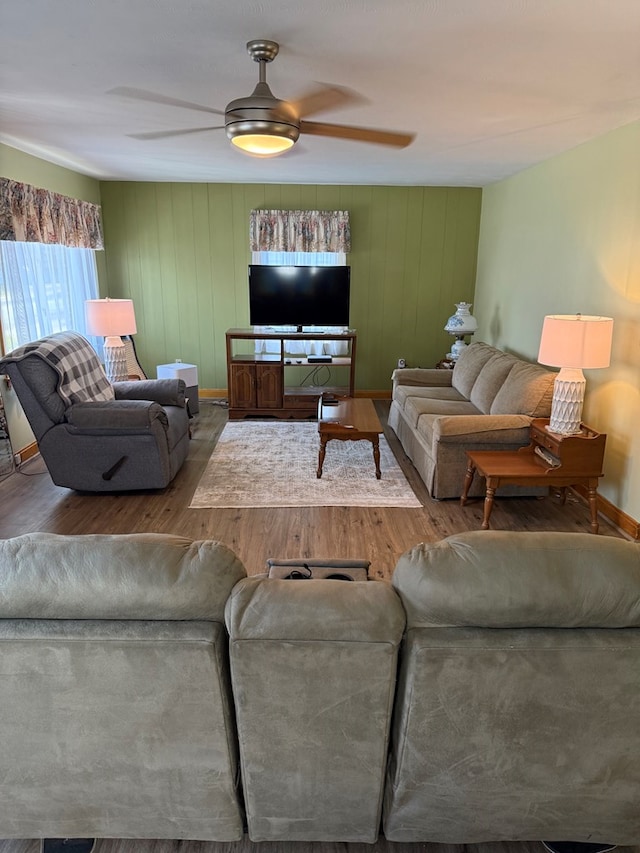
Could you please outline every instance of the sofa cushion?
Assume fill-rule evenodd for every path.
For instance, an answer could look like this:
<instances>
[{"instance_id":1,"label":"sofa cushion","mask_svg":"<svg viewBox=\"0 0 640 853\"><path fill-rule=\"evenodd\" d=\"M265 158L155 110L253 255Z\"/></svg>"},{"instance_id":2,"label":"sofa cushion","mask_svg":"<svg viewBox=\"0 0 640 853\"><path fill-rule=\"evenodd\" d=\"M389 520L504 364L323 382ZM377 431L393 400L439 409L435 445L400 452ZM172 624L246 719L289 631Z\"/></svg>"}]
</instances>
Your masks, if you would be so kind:
<instances>
[{"instance_id":1,"label":"sofa cushion","mask_svg":"<svg viewBox=\"0 0 640 853\"><path fill-rule=\"evenodd\" d=\"M442 400L459 401L467 402L467 398L462 395L455 389L449 386L428 387L406 386L398 386L395 390L393 398L401 408L405 408L407 400L411 398L421 398Z\"/></svg>"},{"instance_id":2,"label":"sofa cushion","mask_svg":"<svg viewBox=\"0 0 640 853\"><path fill-rule=\"evenodd\" d=\"M250 578L237 583L228 602L226 612L248 827L250 841L322 841L375 843L379 830L381 798L386 766L388 737L396 673L396 660L405 624L404 610L389 584L373 581L346 583L334 580L291 581Z\"/></svg>"},{"instance_id":3,"label":"sofa cushion","mask_svg":"<svg viewBox=\"0 0 640 853\"><path fill-rule=\"evenodd\" d=\"M415 428L418 422L418 419L425 415L441 416L446 415L478 415L480 414L473 404L465 400L453 401L455 400L443 400L415 397L411 397L407 399L404 411L406 420Z\"/></svg>"},{"instance_id":4,"label":"sofa cushion","mask_svg":"<svg viewBox=\"0 0 640 853\"><path fill-rule=\"evenodd\" d=\"M499 352L491 357L482 368L471 390L469 399L482 413L489 414L493 402L504 381L516 362L516 358L510 354Z\"/></svg>"},{"instance_id":5,"label":"sofa cushion","mask_svg":"<svg viewBox=\"0 0 640 853\"><path fill-rule=\"evenodd\" d=\"M0 542L0 572L2 576L2 592L0 596L0 619L187 620L223 621L226 601L235 583L246 575L244 566L231 550L221 543L213 541L196 541L169 534L90 534L73 537L37 531Z\"/></svg>"},{"instance_id":6,"label":"sofa cushion","mask_svg":"<svg viewBox=\"0 0 640 853\"><path fill-rule=\"evenodd\" d=\"M520 362L516 362L492 402L490 410L490 414L524 414L534 417L546 417L550 415L554 381L556 374L537 365Z\"/></svg>"},{"instance_id":7,"label":"sofa cushion","mask_svg":"<svg viewBox=\"0 0 640 853\"><path fill-rule=\"evenodd\" d=\"M500 351L483 342L474 342L464 349L456 362L452 372L451 383L466 399L470 398L471 391L480 372L489 359Z\"/></svg>"},{"instance_id":8,"label":"sofa cushion","mask_svg":"<svg viewBox=\"0 0 640 853\"><path fill-rule=\"evenodd\" d=\"M436 444L458 445L463 452L461 459L465 471L467 466L464 449L514 449L528 444L530 420L521 415L483 415L476 412L470 416L466 413L454 414L442 414L424 413L419 417L415 428L417 432L437 454L442 452L442 448L435 448Z\"/></svg>"},{"instance_id":9,"label":"sofa cushion","mask_svg":"<svg viewBox=\"0 0 640 853\"><path fill-rule=\"evenodd\" d=\"M635 543L586 533L476 531L454 535L440 542L419 545L403 554L396 567L391 583L400 595L407 614L408 627L465 626L492 628L526 627L537 628L609 628L640 627L640 551Z\"/></svg>"}]
</instances>

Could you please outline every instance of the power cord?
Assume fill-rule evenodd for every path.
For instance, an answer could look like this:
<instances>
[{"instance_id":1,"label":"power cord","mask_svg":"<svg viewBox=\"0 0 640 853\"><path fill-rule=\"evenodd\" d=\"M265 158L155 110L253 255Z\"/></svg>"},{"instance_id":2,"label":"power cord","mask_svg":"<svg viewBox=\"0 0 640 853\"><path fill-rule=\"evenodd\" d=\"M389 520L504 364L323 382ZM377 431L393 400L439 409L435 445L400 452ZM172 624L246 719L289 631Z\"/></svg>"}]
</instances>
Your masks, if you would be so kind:
<instances>
[{"instance_id":1,"label":"power cord","mask_svg":"<svg viewBox=\"0 0 640 853\"><path fill-rule=\"evenodd\" d=\"M308 384L313 387L322 387L328 385L332 375L329 367L325 364L320 364L307 373L300 383L301 386ZM324 380L321 378L323 369L326 373L326 377Z\"/></svg>"}]
</instances>

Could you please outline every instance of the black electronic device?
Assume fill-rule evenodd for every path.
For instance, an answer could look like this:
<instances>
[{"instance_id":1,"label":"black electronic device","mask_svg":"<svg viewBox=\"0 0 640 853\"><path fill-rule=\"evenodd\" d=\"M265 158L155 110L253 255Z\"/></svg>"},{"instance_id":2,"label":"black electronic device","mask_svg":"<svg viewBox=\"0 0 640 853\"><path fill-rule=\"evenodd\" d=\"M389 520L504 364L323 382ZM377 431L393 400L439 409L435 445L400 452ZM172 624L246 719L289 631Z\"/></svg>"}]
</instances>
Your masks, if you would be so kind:
<instances>
[{"instance_id":1,"label":"black electronic device","mask_svg":"<svg viewBox=\"0 0 640 853\"><path fill-rule=\"evenodd\" d=\"M311 356L311 355L307 357L308 364L321 363L332 363L332 356L328 355Z\"/></svg>"},{"instance_id":2,"label":"black electronic device","mask_svg":"<svg viewBox=\"0 0 640 853\"><path fill-rule=\"evenodd\" d=\"M304 327L323 326L348 326L350 301L350 266L275 266L251 264L249 268L249 291L250 325L255 326L295 326L300 333Z\"/></svg>"}]
</instances>

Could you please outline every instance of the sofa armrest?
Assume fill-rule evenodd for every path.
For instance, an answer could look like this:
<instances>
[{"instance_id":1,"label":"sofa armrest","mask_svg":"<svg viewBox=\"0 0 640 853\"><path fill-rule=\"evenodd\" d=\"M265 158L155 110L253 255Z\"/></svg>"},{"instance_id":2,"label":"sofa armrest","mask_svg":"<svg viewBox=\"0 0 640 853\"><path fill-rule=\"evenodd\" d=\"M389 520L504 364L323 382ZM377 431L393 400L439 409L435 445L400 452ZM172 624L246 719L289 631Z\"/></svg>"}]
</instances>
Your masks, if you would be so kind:
<instances>
[{"instance_id":1,"label":"sofa armrest","mask_svg":"<svg viewBox=\"0 0 640 853\"><path fill-rule=\"evenodd\" d=\"M158 421L165 429L168 424L167 414L159 403L143 400L114 400L112 401L98 401L75 404L68 409L66 415L67 423L77 429L101 433L110 432L125 432L136 430L150 429L154 421Z\"/></svg>"},{"instance_id":2,"label":"sofa armrest","mask_svg":"<svg viewBox=\"0 0 640 853\"><path fill-rule=\"evenodd\" d=\"M433 434L434 442L442 442L466 444L472 439L474 444L489 444L504 441L506 432L511 432L510 443L521 439L523 446L529 443L530 426L532 418L526 415L481 415L465 415L443 416L435 419L433 427Z\"/></svg>"},{"instance_id":3,"label":"sofa armrest","mask_svg":"<svg viewBox=\"0 0 640 853\"><path fill-rule=\"evenodd\" d=\"M144 400L158 403L162 406L171 405L186 407L185 393L186 385L183 379L159 379L157 380L142 380L118 382L113 384L116 400Z\"/></svg>"},{"instance_id":4,"label":"sofa armrest","mask_svg":"<svg viewBox=\"0 0 640 853\"><path fill-rule=\"evenodd\" d=\"M429 387L452 386L452 371L433 368L400 368L394 370L392 375L393 387L400 386L418 386Z\"/></svg>"}]
</instances>

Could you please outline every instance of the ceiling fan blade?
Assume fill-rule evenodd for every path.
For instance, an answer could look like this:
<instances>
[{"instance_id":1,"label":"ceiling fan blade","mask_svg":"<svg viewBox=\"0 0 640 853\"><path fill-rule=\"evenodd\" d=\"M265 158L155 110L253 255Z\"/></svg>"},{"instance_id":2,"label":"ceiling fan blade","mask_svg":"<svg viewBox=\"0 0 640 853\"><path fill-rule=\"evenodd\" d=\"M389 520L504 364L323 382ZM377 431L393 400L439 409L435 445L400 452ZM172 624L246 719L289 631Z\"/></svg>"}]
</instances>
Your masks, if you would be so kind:
<instances>
[{"instance_id":1,"label":"ceiling fan blade","mask_svg":"<svg viewBox=\"0 0 640 853\"><path fill-rule=\"evenodd\" d=\"M120 95L135 99L195 110L218 115L224 115L224 112L210 107L178 99L141 89L126 87L117 87L110 90L105 94Z\"/></svg>"},{"instance_id":2,"label":"ceiling fan blade","mask_svg":"<svg viewBox=\"0 0 640 853\"><path fill-rule=\"evenodd\" d=\"M202 127L185 129L170 131L164 131L148 132L133 134L128 134L129 137L141 140L151 140L174 137L208 131L222 129L224 129L224 126L214 126L210 127Z\"/></svg>"},{"instance_id":3,"label":"ceiling fan blade","mask_svg":"<svg viewBox=\"0 0 640 853\"><path fill-rule=\"evenodd\" d=\"M402 133L370 128L355 127L343 125L302 121L300 125L300 132L309 134L356 141L402 148L407 147L415 139L415 134Z\"/></svg>"},{"instance_id":4,"label":"ceiling fan blade","mask_svg":"<svg viewBox=\"0 0 640 853\"><path fill-rule=\"evenodd\" d=\"M367 99L352 90L345 87L340 87L325 84L321 84L289 102L295 109L300 118L331 109L338 109L349 106L360 105L370 103Z\"/></svg>"}]
</instances>

